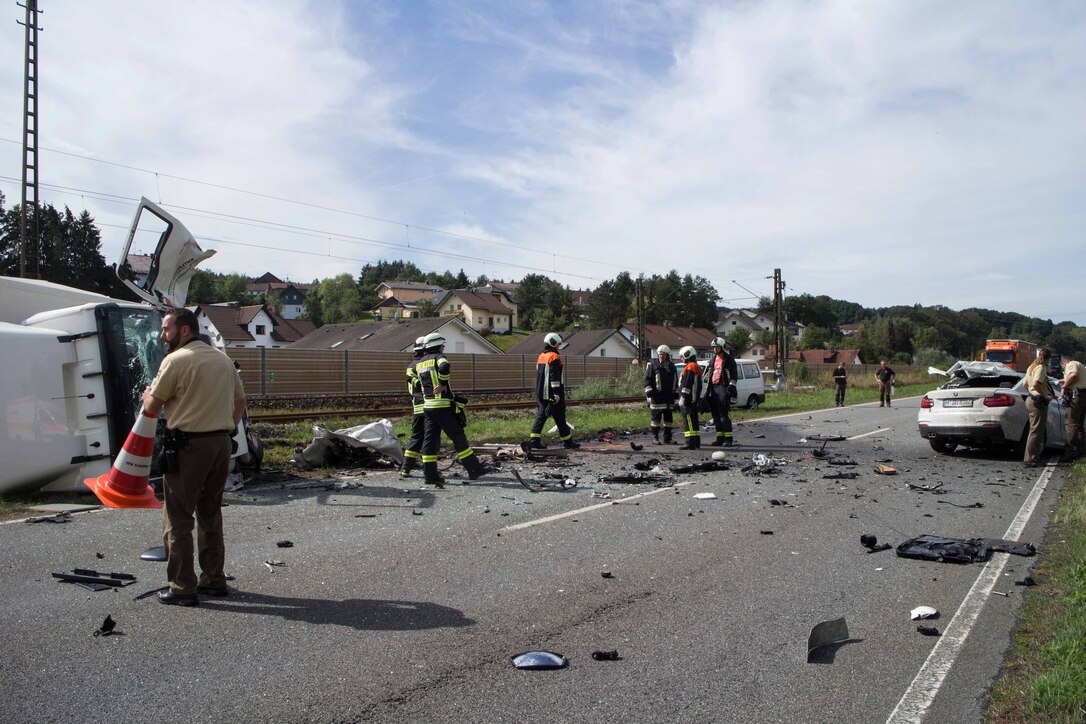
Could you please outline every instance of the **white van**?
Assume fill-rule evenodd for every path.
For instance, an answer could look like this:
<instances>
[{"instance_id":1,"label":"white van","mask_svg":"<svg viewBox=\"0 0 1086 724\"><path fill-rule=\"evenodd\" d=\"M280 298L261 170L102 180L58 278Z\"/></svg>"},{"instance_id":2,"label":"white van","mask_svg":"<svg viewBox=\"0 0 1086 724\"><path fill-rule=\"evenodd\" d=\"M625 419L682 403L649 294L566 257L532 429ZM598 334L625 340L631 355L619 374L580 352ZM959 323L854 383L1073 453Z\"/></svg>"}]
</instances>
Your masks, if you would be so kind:
<instances>
[{"instance_id":1,"label":"white van","mask_svg":"<svg viewBox=\"0 0 1086 724\"><path fill-rule=\"evenodd\" d=\"M737 377L736 381L737 395L732 401L733 405L746 407L753 410L766 401L766 396L762 374L757 362L752 360L736 359L737 369Z\"/></svg>"},{"instance_id":2,"label":"white van","mask_svg":"<svg viewBox=\"0 0 1086 724\"><path fill-rule=\"evenodd\" d=\"M731 400L731 405L755 409L766 400L765 388L761 372L756 361L736 359L737 371L737 378L735 382L737 393ZM699 360L698 364L704 372L709 364L707 360ZM681 362L675 364L677 375L681 375L683 367Z\"/></svg>"}]
</instances>

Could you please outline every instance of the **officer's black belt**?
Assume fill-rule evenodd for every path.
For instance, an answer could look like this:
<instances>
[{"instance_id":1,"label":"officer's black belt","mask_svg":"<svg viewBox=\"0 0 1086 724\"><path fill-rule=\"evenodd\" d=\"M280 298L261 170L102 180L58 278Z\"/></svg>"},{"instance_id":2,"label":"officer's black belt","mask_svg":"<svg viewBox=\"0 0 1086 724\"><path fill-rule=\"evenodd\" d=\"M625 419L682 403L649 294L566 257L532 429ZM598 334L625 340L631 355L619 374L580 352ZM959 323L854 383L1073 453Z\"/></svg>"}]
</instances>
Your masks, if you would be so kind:
<instances>
[{"instance_id":1,"label":"officer's black belt","mask_svg":"<svg viewBox=\"0 0 1086 724\"><path fill-rule=\"evenodd\" d=\"M230 436L230 431L226 430L214 430L216 431L195 432L177 431L173 431L175 434L178 433L186 439L194 439L221 436Z\"/></svg>"}]
</instances>

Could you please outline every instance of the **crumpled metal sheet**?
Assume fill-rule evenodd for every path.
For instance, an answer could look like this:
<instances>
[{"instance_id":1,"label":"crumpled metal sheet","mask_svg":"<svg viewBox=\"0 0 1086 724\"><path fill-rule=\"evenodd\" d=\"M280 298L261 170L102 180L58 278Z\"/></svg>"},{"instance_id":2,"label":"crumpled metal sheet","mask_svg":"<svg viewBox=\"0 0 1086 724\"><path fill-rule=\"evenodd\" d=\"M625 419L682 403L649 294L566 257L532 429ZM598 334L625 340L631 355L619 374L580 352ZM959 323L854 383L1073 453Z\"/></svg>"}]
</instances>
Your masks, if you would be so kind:
<instances>
[{"instance_id":1,"label":"crumpled metal sheet","mask_svg":"<svg viewBox=\"0 0 1086 724\"><path fill-rule=\"evenodd\" d=\"M331 431L321 425L313 425L314 441L295 457L300 464L320 467L327 465L337 454L335 447L337 442L352 448L363 448L372 450L388 457L398 464L403 462L403 449L395 434L392 422L387 418L378 421L349 428Z\"/></svg>"}]
</instances>

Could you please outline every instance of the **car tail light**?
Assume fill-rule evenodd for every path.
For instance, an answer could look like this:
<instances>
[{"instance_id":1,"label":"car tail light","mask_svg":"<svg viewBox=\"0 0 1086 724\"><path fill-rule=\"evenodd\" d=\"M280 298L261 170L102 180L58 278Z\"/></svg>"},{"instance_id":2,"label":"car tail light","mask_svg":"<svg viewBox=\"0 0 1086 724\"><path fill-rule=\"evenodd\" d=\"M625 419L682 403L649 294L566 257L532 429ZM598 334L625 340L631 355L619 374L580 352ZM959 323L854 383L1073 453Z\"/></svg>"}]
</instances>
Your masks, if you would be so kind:
<instances>
[{"instance_id":1,"label":"car tail light","mask_svg":"<svg viewBox=\"0 0 1086 724\"><path fill-rule=\"evenodd\" d=\"M1007 407L1014 406L1015 402L1014 396L1003 393L996 393L983 399L983 405L987 407Z\"/></svg>"},{"instance_id":2,"label":"car tail light","mask_svg":"<svg viewBox=\"0 0 1086 724\"><path fill-rule=\"evenodd\" d=\"M931 398L926 394L922 399L920 405L921 408L926 409L934 407L934 403Z\"/></svg>"}]
</instances>

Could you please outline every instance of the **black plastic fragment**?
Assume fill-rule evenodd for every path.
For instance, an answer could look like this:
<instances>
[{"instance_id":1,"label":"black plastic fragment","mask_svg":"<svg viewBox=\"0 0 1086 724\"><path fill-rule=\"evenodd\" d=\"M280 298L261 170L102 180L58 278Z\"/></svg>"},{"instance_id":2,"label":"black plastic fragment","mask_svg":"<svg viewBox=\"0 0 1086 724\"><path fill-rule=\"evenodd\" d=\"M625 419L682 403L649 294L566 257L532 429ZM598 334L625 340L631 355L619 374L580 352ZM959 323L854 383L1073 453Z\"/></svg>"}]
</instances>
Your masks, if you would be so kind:
<instances>
[{"instance_id":1,"label":"black plastic fragment","mask_svg":"<svg viewBox=\"0 0 1086 724\"><path fill-rule=\"evenodd\" d=\"M940 633L936 627L932 627L920 625L921 626L917 626L917 631L922 634L928 636L940 636Z\"/></svg>"},{"instance_id":2,"label":"black plastic fragment","mask_svg":"<svg viewBox=\"0 0 1086 724\"><path fill-rule=\"evenodd\" d=\"M92 634L96 637L101 636L110 636L114 631L116 623L112 618L111 615L107 615L101 626Z\"/></svg>"},{"instance_id":3,"label":"black plastic fragment","mask_svg":"<svg viewBox=\"0 0 1086 724\"><path fill-rule=\"evenodd\" d=\"M591 653L592 658L597 661L614 661L621 660L617 650L610 650L608 651L598 650Z\"/></svg>"},{"instance_id":4,"label":"black plastic fragment","mask_svg":"<svg viewBox=\"0 0 1086 724\"><path fill-rule=\"evenodd\" d=\"M282 548L290 548L294 546L293 542L289 540L282 540L277 542L277 547Z\"/></svg>"}]
</instances>

